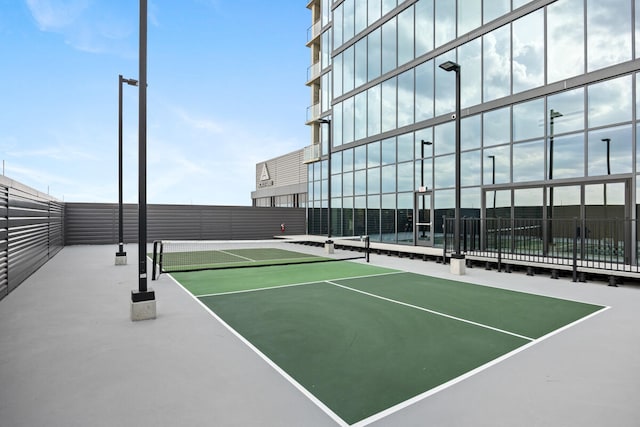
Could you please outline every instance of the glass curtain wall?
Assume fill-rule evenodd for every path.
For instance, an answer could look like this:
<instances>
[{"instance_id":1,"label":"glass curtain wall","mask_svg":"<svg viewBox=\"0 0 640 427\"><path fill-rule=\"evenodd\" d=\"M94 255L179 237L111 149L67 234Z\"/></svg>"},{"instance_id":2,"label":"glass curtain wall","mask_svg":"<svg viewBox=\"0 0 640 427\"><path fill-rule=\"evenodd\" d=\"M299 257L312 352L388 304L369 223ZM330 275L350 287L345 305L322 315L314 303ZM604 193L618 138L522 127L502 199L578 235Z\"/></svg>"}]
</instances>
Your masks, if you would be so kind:
<instances>
[{"instance_id":1,"label":"glass curtain wall","mask_svg":"<svg viewBox=\"0 0 640 427\"><path fill-rule=\"evenodd\" d=\"M454 1L344 0L330 13L332 52L325 61L331 64L331 93L332 153L341 160L332 164L332 231L344 235L369 234L374 240L413 244L413 193L423 184L433 191L435 230L441 230L443 215L452 216L454 207L455 129L451 114L455 107L455 73L446 73L437 66L450 59L461 65L461 139L463 216L488 218L509 217L551 218L583 215L586 202L592 215L604 215L605 199L579 197L587 181L607 190L607 199L627 206L639 198L625 188L636 188L638 133L637 112L640 105L636 91L640 78L621 65L640 57L640 17L640 0L561 0L536 8L530 1L488 0ZM328 183L326 161L308 165L309 233L324 234L327 228L326 198ZM454 48L437 56L433 50L453 41ZM422 142L430 142L423 157ZM473 40L462 36L475 31Z\"/></svg>"}]
</instances>

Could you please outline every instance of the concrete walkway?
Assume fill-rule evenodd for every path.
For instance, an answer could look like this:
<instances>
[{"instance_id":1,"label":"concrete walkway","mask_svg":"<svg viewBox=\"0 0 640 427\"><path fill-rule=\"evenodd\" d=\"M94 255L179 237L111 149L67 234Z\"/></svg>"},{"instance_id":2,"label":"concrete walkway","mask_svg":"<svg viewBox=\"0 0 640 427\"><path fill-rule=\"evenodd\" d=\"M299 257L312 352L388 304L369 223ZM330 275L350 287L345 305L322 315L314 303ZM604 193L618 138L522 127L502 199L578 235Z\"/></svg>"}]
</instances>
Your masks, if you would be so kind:
<instances>
[{"instance_id":1,"label":"concrete walkway","mask_svg":"<svg viewBox=\"0 0 640 427\"><path fill-rule=\"evenodd\" d=\"M336 426L334 421L206 311L166 275L149 284L157 293L157 319L133 323L129 316L130 291L137 288L137 247L127 246L129 265L114 266L116 245L102 246L73 246L65 248L0 303L0 427L111 426ZM610 306L609 310L553 336L520 353L453 386L371 423L375 426L640 426L640 286L628 284L614 289L603 283L574 283L567 279L553 280L546 277L501 273L475 268L462 277L451 276L448 267L431 262L372 255L372 263L430 275Z\"/></svg>"}]
</instances>

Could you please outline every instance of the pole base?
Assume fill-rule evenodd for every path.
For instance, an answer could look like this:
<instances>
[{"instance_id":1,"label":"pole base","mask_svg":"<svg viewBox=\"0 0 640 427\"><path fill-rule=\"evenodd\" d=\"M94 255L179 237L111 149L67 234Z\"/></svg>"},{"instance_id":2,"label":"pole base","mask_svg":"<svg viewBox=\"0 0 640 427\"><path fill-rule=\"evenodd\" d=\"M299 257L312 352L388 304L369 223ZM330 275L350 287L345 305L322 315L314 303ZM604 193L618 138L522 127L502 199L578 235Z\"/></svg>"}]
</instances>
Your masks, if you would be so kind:
<instances>
[{"instance_id":1,"label":"pole base","mask_svg":"<svg viewBox=\"0 0 640 427\"><path fill-rule=\"evenodd\" d=\"M325 253L329 254L333 254L334 252L335 247L334 246L334 242L331 240L327 240L324 245L325 251Z\"/></svg>"},{"instance_id":2,"label":"pole base","mask_svg":"<svg viewBox=\"0 0 640 427\"><path fill-rule=\"evenodd\" d=\"M451 256L450 261L450 273L457 275L466 275L466 261L464 255L458 255L456 254Z\"/></svg>"},{"instance_id":3,"label":"pole base","mask_svg":"<svg viewBox=\"0 0 640 427\"><path fill-rule=\"evenodd\" d=\"M126 265L127 263L127 256L126 252L117 252L115 255L115 265Z\"/></svg>"},{"instance_id":4,"label":"pole base","mask_svg":"<svg viewBox=\"0 0 640 427\"><path fill-rule=\"evenodd\" d=\"M133 291L132 290L130 312L132 321L136 321L154 319L156 318L156 305L155 294L153 290L149 289L147 292Z\"/></svg>"}]
</instances>

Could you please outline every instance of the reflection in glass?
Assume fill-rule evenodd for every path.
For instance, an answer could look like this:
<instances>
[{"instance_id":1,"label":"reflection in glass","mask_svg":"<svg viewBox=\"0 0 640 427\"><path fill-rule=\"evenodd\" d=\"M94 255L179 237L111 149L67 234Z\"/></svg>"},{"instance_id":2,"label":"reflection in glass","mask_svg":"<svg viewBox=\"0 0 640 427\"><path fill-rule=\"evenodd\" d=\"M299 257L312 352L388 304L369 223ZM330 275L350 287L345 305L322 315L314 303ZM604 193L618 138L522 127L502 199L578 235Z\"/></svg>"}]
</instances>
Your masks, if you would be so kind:
<instances>
[{"instance_id":1,"label":"reflection in glass","mask_svg":"<svg viewBox=\"0 0 640 427\"><path fill-rule=\"evenodd\" d=\"M415 5L415 25L416 29L415 34L415 56L418 57L432 50L434 43L434 17L433 19L434 9L433 0L420 0Z\"/></svg>"},{"instance_id":2,"label":"reflection in glass","mask_svg":"<svg viewBox=\"0 0 640 427\"><path fill-rule=\"evenodd\" d=\"M396 68L397 64L397 48L396 19L394 18L385 23L382 28L382 74L390 71Z\"/></svg>"},{"instance_id":3,"label":"reflection in glass","mask_svg":"<svg viewBox=\"0 0 640 427\"><path fill-rule=\"evenodd\" d=\"M343 169L345 172L348 171L352 171L353 169L353 149L342 150L343 162Z\"/></svg>"},{"instance_id":4,"label":"reflection in glass","mask_svg":"<svg viewBox=\"0 0 640 427\"><path fill-rule=\"evenodd\" d=\"M589 127L593 127L630 121L632 117L632 94L629 89L632 83L631 76L625 76L588 86L588 121Z\"/></svg>"},{"instance_id":5,"label":"reflection in glass","mask_svg":"<svg viewBox=\"0 0 640 427\"><path fill-rule=\"evenodd\" d=\"M484 23L487 23L507 13L511 10L510 0L485 0L483 3L483 15L482 13Z\"/></svg>"},{"instance_id":6,"label":"reflection in glass","mask_svg":"<svg viewBox=\"0 0 640 427\"><path fill-rule=\"evenodd\" d=\"M483 150L483 184L485 185L506 183L510 182L510 145L499 146Z\"/></svg>"},{"instance_id":7,"label":"reflection in glass","mask_svg":"<svg viewBox=\"0 0 640 427\"><path fill-rule=\"evenodd\" d=\"M544 144L542 140L516 144L513 145L513 182L521 182L538 181L544 179Z\"/></svg>"},{"instance_id":8,"label":"reflection in glass","mask_svg":"<svg viewBox=\"0 0 640 427\"><path fill-rule=\"evenodd\" d=\"M370 81L380 76L381 72L381 32L380 27L367 36L368 44L368 80Z\"/></svg>"},{"instance_id":9,"label":"reflection in glass","mask_svg":"<svg viewBox=\"0 0 640 427\"><path fill-rule=\"evenodd\" d=\"M381 17L381 0L368 0L368 25L370 25Z\"/></svg>"},{"instance_id":10,"label":"reflection in glass","mask_svg":"<svg viewBox=\"0 0 640 427\"><path fill-rule=\"evenodd\" d=\"M394 137L383 140L381 145L382 153L382 165L388 164L392 164L396 162L396 141L395 137Z\"/></svg>"},{"instance_id":11,"label":"reflection in glass","mask_svg":"<svg viewBox=\"0 0 640 427\"><path fill-rule=\"evenodd\" d=\"M401 162L414 159L413 134L409 133L398 136L397 140L398 148L398 162Z\"/></svg>"},{"instance_id":12,"label":"reflection in glass","mask_svg":"<svg viewBox=\"0 0 640 427\"><path fill-rule=\"evenodd\" d=\"M353 97L346 99L343 103L343 139L342 143L346 144L353 141L354 137L354 98Z\"/></svg>"},{"instance_id":13,"label":"reflection in glass","mask_svg":"<svg viewBox=\"0 0 640 427\"><path fill-rule=\"evenodd\" d=\"M355 28L354 33L357 34L364 30L367 25L367 0L355 0Z\"/></svg>"},{"instance_id":14,"label":"reflection in glass","mask_svg":"<svg viewBox=\"0 0 640 427\"><path fill-rule=\"evenodd\" d=\"M478 27L481 25L482 0L458 0L458 36L465 34Z\"/></svg>"},{"instance_id":15,"label":"reflection in glass","mask_svg":"<svg viewBox=\"0 0 640 427\"><path fill-rule=\"evenodd\" d=\"M343 195L346 196L352 196L354 193L353 174L352 172L348 172L343 174Z\"/></svg>"},{"instance_id":16,"label":"reflection in glass","mask_svg":"<svg viewBox=\"0 0 640 427\"><path fill-rule=\"evenodd\" d=\"M549 133L558 134L574 131L583 130L585 126L584 115L584 88L580 88L564 92L548 97L547 102L548 113L547 120L549 128ZM552 132L551 127L552 122L554 127Z\"/></svg>"},{"instance_id":17,"label":"reflection in glass","mask_svg":"<svg viewBox=\"0 0 640 427\"><path fill-rule=\"evenodd\" d=\"M584 73L584 13L583 0L561 0L547 6L547 71L548 79L547 83L551 83Z\"/></svg>"},{"instance_id":18,"label":"reflection in glass","mask_svg":"<svg viewBox=\"0 0 640 427\"><path fill-rule=\"evenodd\" d=\"M354 173L354 193L357 197L357 195L365 195L367 187L367 177L366 170L359 170Z\"/></svg>"},{"instance_id":19,"label":"reflection in glass","mask_svg":"<svg viewBox=\"0 0 640 427\"><path fill-rule=\"evenodd\" d=\"M366 168L367 162L366 151L366 147L364 144L354 148L354 170L358 170Z\"/></svg>"},{"instance_id":20,"label":"reflection in glass","mask_svg":"<svg viewBox=\"0 0 640 427\"><path fill-rule=\"evenodd\" d=\"M510 110L508 106L500 109L489 111L483 114L483 146L486 147L505 143L510 141Z\"/></svg>"},{"instance_id":21,"label":"reflection in glass","mask_svg":"<svg viewBox=\"0 0 640 427\"><path fill-rule=\"evenodd\" d=\"M549 147L553 149L552 156L550 152L550 169L549 174L551 179L575 178L584 176L584 134L580 133L559 137L555 137L552 146Z\"/></svg>"},{"instance_id":22,"label":"reflection in glass","mask_svg":"<svg viewBox=\"0 0 640 427\"><path fill-rule=\"evenodd\" d=\"M367 125L367 91L358 93L355 97L354 112L355 123L354 128L354 140L358 140L366 137Z\"/></svg>"},{"instance_id":23,"label":"reflection in glass","mask_svg":"<svg viewBox=\"0 0 640 427\"><path fill-rule=\"evenodd\" d=\"M343 44L343 34L342 30L343 16L343 3L333 10L333 25L332 23L333 33L334 49L336 49Z\"/></svg>"},{"instance_id":24,"label":"reflection in glass","mask_svg":"<svg viewBox=\"0 0 640 427\"><path fill-rule=\"evenodd\" d=\"M374 168L367 169L367 180L368 190L367 194L375 194L380 193L380 180L381 172L379 167Z\"/></svg>"},{"instance_id":25,"label":"reflection in glass","mask_svg":"<svg viewBox=\"0 0 640 427\"><path fill-rule=\"evenodd\" d=\"M446 123L439 125L434 128L434 141L432 141L434 144L434 154L436 155L452 153L455 151L455 121L451 121Z\"/></svg>"},{"instance_id":26,"label":"reflection in glass","mask_svg":"<svg viewBox=\"0 0 640 427\"><path fill-rule=\"evenodd\" d=\"M481 163L480 158L481 153L480 150L473 150L475 151L465 152L461 152L461 162L464 168L464 173L461 173L461 186L473 186L480 185L481 178L480 167Z\"/></svg>"},{"instance_id":27,"label":"reflection in glass","mask_svg":"<svg viewBox=\"0 0 640 427\"><path fill-rule=\"evenodd\" d=\"M398 231L398 242L413 242L413 200L414 193L399 193L397 199L398 217L397 215Z\"/></svg>"},{"instance_id":28,"label":"reflection in glass","mask_svg":"<svg viewBox=\"0 0 640 427\"><path fill-rule=\"evenodd\" d=\"M414 173L413 162L406 162L404 163L399 163L397 166L397 184L399 192L404 191L415 191L414 182Z\"/></svg>"},{"instance_id":29,"label":"reflection in glass","mask_svg":"<svg viewBox=\"0 0 640 427\"><path fill-rule=\"evenodd\" d=\"M604 2L600 0L587 0L587 68L588 72L627 61L632 60L632 10L630 0L608 0Z\"/></svg>"},{"instance_id":30,"label":"reflection in glass","mask_svg":"<svg viewBox=\"0 0 640 427\"><path fill-rule=\"evenodd\" d=\"M482 88L482 76L481 39L479 38L468 42L458 48L459 63L464 71L464 78L461 78L461 107L463 108L472 106L481 103L482 98L481 94Z\"/></svg>"},{"instance_id":31,"label":"reflection in glass","mask_svg":"<svg viewBox=\"0 0 640 427\"><path fill-rule=\"evenodd\" d=\"M456 90L455 77L455 73L446 72L439 68L435 74L435 115L449 114L455 111ZM455 55L455 51L450 51L438 57L433 62L438 65L448 61L456 62ZM465 74L465 70L461 69L460 73L461 77L461 85Z\"/></svg>"},{"instance_id":32,"label":"reflection in glass","mask_svg":"<svg viewBox=\"0 0 640 427\"><path fill-rule=\"evenodd\" d=\"M434 87L433 83L434 75L434 65L433 61L428 61L420 65L415 68L415 122L418 122L432 118L434 115Z\"/></svg>"},{"instance_id":33,"label":"reflection in glass","mask_svg":"<svg viewBox=\"0 0 640 427\"><path fill-rule=\"evenodd\" d=\"M454 39L455 39L456 19L456 3L453 1L436 1L435 6L435 47L438 47Z\"/></svg>"},{"instance_id":34,"label":"reflection in glass","mask_svg":"<svg viewBox=\"0 0 640 427\"><path fill-rule=\"evenodd\" d=\"M588 176L608 175L632 172L632 157L628 154L632 152L632 130L631 126L623 126L619 127L603 129L596 131L589 132L588 141Z\"/></svg>"},{"instance_id":35,"label":"reflection in glass","mask_svg":"<svg viewBox=\"0 0 640 427\"><path fill-rule=\"evenodd\" d=\"M514 218L539 219L543 218L542 206L544 205L543 198L544 193L542 188L530 188L526 189L518 189L514 190Z\"/></svg>"},{"instance_id":36,"label":"reflection in glass","mask_svg":"<svg viewBox=\"0 0 640 427\"><path fill-rule=\"evenodd\" d=\"M381 240L384 242L392 243L397 241L396 236L396 198L395 194L390 194L386 195L382 195L381 214Z\"/></svg>"},{"instance_id":37,"label":"reflection in glass","mask_svg":"<svg viewBox=\"0 0 640 427\"><path fill-rule=\"evenodd\" d=\"M398 15L398 65L404 64L414 59L414 8L408 8Z\"/></svg>"},{"instance_id":38,"label":"reflection in glass","mask_svg":"<svg viewBox=\"0 0 640 427\"><path fill-rule=\"evenodd\" d=\"M367 60L367 42L366 38L365 38L358 41L355 45L355 87L358 87L367 82L367 69L368 65Z\"/></svg>"},{"instance_id":39,"label":"reflection in glass","mask_svg":"<svg viewBox=\"0 0 640 427\"><path fill-rule=\"evenodd\" d=\"M511 62L510 26L506 25L495 30L483 37L483 100L486 102L506 96L510 94L511 80L510 76Z\"/></svg>"},{"instance_id":40,"label":"reflection in glass","mask_svg":"<svg viewBox=\"0 0 640 427\"><path fill-rule=\"evenodd\" d=\"M412 69L403 73L398 76L398 121L397 126L400 127L412 124L414 123L414 70Z\"/></svg>"},{"instance_id":41,"label":"reflection in glass","mask_svg":"<svg viewBox=\"0 0 640 427\"><path fill-rule=\"evenodd\" d=\"M540 9L515 21L512 25L513 36L513 93L516 93L544 85L544 10Z\"/></svg>"},{"instance_id":42,"label":"reflection in glass","mask_svg":"<svg viewBox=\"0 0 640 427\"><path fill-rule=\"evenodd\" d=\"M342 55L343 61L343 88L344 94L354 89L355 74L354 73L354 46L350 46L349 48L344 51Z\"/></svg>"},{"instance_id":43,"label":"reflection in glass","mask_svg":"<svg viewBox=\"0 0 640 427\"><path fill-rule=\"evenodd\" d=\"M535 100L513 105L513 140L518 141L535 138L544 137L544 131L545 116L544 107L544 99L537 99Z\"/></svg>"},{"instance_id":44,"label":"reflection in glass","mask_svg":"<svg viewBox=\"0 0 640 427\"><path fill-rule=\"evenodd\" d=\"M348 236L354 235L354 227L353 220L354 222L353 206L354 202L352 197L343 197L342 227L343 235Z\"/></svg>"},{"instance_id":45,"label":"reflection in glass","mask_svg":"<svg viewBox=\"0 0 640 427\"><path fill-rule=\"evenodd\" d=\"M383 82L381 86L382 96L382 126L381 131L383 132L395 129L396 127L397 103L397 99L396 76Z\"/></svg>"},{"instance_id":46,"label":"reflection in glass","mask_svg":"<svg viewBox=\"0 0 640 427\"><path fill-rule=\"evenodd\" d=\"M383 167L382 168L382 193L394 193L396 190L396 165L388 165Z\"/></svg>"},{"instance_id":47,"label":"reflection in glass","mask_svg":"<svg viewBox=\"0 0 640 427\"><path fill-rule=\"evenodd\" d=\"M354 231L355 235L364 235L366 232L365 228L366 224L366 219L365 215L366 211L366 196L361 196L359 197L354 197Z\"/></svg>"},{"instance_id":48,"label":"reflection in glass","mask_svg":"<svg viewBox=\"0 0 640 427\"><path fill-rule=\"evenodd\" d=\"M343 14L343 33L344 41L346 42L354 36L355 19L354 6L354 0L345 0L343 3L344 9Z\"/></svg>"},{"instance_id":49,"label":"reflection in glass","mask_svg":"<svg viewBox=\"0 0 640 427\"><path fill-rule=\"evenodd\" d=\"M461 147L462 151L478 148L480 147L481 137L481 115L478 114L473 116L462 118L461 123Z\"/></svg>"},{"instance_id":50,"label":"reflection in glass","mask_svg":"<svg viewBox=\"0 0 640 427\"><path fill-rule=\"evenodd\" d=\"M367 145L367 167L369 168L381 165L380 164L380 142L376 141L378 142L373 142Z\"/></svg>"},{"instance_id":51,"label":"reflection in glass","mask_svg":"<svg viewBox=\"0 0 640 427\"><path fill-rule=\"evenodd\" d=\"M455 155L448 155L434 158L434 180L435 178L434 187L436 189L449 188L455 185L454 179L455 179Z\"/></svg>"},{"instance_id":52,"label":"reflection in glass","mask_svg":"<svg viewBox=\"0 0 640 427\"><path fill-rule=\"evenodd\" d=\"M377 85L367 90L367 98L368 102L367 106L368 110L367 119L367 132L368 136L379 134L381 131L381 104L380 85Z\"/></svg>"}]
</instances>

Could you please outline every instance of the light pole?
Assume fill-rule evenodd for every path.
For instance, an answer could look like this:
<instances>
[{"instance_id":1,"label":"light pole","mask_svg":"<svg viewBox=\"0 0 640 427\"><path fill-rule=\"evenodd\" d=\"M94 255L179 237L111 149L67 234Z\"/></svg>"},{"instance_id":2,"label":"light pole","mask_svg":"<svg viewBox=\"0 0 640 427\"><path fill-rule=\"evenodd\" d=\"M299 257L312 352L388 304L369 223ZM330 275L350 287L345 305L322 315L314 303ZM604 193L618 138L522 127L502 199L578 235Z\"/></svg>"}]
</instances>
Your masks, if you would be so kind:
<instances>
[{"instance_id":1,"label":"light pole","mask_svg":"<svg viewBox=\"0 0 640 427\"><path fill-rule=\"evenodd\" d=\"M455 122L455 209L454 232L454 242L455 252L452 256L452 259L461 260L463 261L458 261L458 265L454 267L452 262L452 268L456 269L458 274L464 274L464 254L461 253L460 246L460 216L461 194L461 149L460 126L461 91L460 76L461 66L453 61L447 61L439 65L440 68L448 72L455 72L456 78L456 91Z\"/></svg>"},{"instance_id":2,"label":"light pole","mask_svg":"<svg viewBox=\"0 0 640 427\"><path fill-rule=\"evenodd\" d=\"M488 158L492 160L492 184L495 184L495 155L489 155ZM496 192L494 188L493 193L493 212L495 216L496 200Z\"/></svg>"},{"instance_id":3,"label":"light pole","mask_svg":"<svg viewBox=\"0 0 640 427\"><path fill-rule=\"evenodd\" d=\"M124 252L123 221L123 134L123 99L123 84L125 83L132 86L138 86L138 81L134 79L127 79L120 75L119 76L118 119L118 175L119 183L118 187L119 191L119 248L116 254L115 263L117 265L124 265L127 263L126 256L126 252Z\"/></svg>"},{"instance_id":4,"label":"light pole","mask_svg":"<svg viewBox=\"0 0 640 427\"><path fill-rule=\"evenodd\" d=\"M156 315L155 292L147 287L147 261L146 257L147 239L147 181L146 177L147 171L146 153L147 137L147 9L147 0L140 0L139 60L139 148L139 174L138 239L138 291L131 291L131 320L138 320L154 319Z\"/></svg>"},{"instance_id":5,"label":"light pole","mask_svg":"<svg viewBox=\"0 0 640 427\"><path fill-rule=\"evenodd\" d=\"M328 171L327 194L327 209L328 207L327 223L328 227L327 232L327 244L332 244L331 237L331 173L332 171L331 166L332 158L331 154L332 150L332 132L331 119L324 118L316 120L320 124L327 124L327 145L328 147L327 151Z\"/></svg>"},{"instance_id":6,"label":"light pole","mask_svg":"<svg viewBox=\"0 0 640 427\"><path fill-rule=\"evenodd\" d=\"M548 177L549 183L549 209L548 216L550 220L549 227L549 244L553 244L553 230L552 223L553 217L554 195L554 190L552 181L553 177L553 170L554 140L554 121L555 119L563 116L563 114L550 108L550 117L549 124L550 122L549 145L550 150L549 159L549 173Z\"/></svg>"},{"instance_id":7,"label":"light pole","mask_svg":"<svg viewBox=\"0 0 640 427\"><path fill-rule=\"evenodd\" d=\"M607 175L611 175L610 162L610 147L611 139L609 138L602 138L601 141L606 142L607 150L606 148L607 164ZM606 216L607 202L607 186L606 188L607 183L605 181L604 186L604 198L605 214Z\"/></svg>"}]
</instances>

